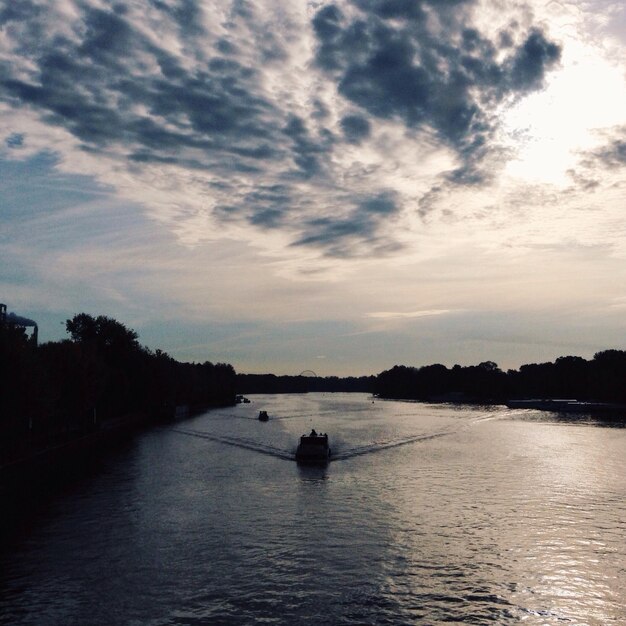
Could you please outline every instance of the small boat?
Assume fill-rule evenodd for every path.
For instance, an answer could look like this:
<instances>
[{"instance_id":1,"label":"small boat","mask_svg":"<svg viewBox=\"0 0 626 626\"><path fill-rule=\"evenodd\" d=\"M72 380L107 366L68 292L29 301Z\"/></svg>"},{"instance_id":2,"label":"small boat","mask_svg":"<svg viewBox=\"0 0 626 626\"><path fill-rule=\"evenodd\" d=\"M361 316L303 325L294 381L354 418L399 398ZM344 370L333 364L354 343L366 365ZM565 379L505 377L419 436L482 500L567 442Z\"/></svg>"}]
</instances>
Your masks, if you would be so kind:
<instances>
[{"instance_id":1,"label":"small boat","mask_svg":"<svg viewBox=\"0 0 626 626\"><path fill-rule=\"evenodd\" d=\"M258 417L259 421L268 421L269 419L269 417L267 411L263 410L262 409L259 413Z\"/></svg>"},{"instance_id":2,"label":"small boat","mask_svg":"<svg viewBox=\"0 0 626 626\"><path fill-rule=\"evenodd\" d=\"M319 434L313 429L310 434L301 436L299 444L296 451L296 461L303 463L328 463L331 452L328 441L328 434Z\"/></svg>"}]
</instances>

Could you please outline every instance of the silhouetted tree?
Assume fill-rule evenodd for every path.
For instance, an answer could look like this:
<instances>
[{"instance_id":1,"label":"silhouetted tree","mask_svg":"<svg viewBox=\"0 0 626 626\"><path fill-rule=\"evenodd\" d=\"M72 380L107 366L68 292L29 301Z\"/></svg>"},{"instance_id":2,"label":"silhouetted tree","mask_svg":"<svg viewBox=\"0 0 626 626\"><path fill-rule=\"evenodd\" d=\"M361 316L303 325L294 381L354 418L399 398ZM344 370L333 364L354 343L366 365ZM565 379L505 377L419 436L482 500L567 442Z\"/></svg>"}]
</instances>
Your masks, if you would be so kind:
<instances>
[{"instance_id":1,"label":"silhouetted tree","mask_svg":"<svg viewBox=\"0 0 626 626\"><path fill-rule=\"evenodd\" d=\"M0 324L0 463L8 460L11 455L19 454L30 445L33 423L45 409L43 389L44 373L39 362L36 347L28 338L23 328L9 324Z\"/></svg>"},{"instance_id":2,"label":"silhouetted tree","mask_svg":"<svg viewBox=\"0 0 626 626\"><path fill-rule=\"evenodd\" d=\"M294 393L317 392L373 392L375 387L375 376L349 377L341 377L331 376L327 377L313 376L277 376L273 374L237 374L236 380L237 392L242 394L263 393Z\"/></svg>"},{"instance_id":3,"label":"silhouetted tree","mask_svg":"<svg viewBox=\"0 0 626 626\"><path fill-rule=\"evenodd\" d=\"M181 363L159 350L153 352L139 344L137 333L111 318L80 313L65 323L71 340L45 343L38 347L29 339L23 329L10 324L0 324L0 454L4 460L17 457L36 449L81 436L97 429L101 422L114 418L119 422L130 421L131 416L142 415L155 418L173 416L177 405L185 405L193 409L211 405L235 403L235 372L231 365L206 362L202 364Z\"/></svg>"},{"instance_id":4,"label":"silhouetted tree","mask_svg":"<svg viewBox=\"0 0 626 626\"><path fill-rule=\"evenodd\" d=\"M599 398L611 401L622 402L626 402L626 351L611 349L596 353L591 364L591 386L593 394Z\"/></svg>"}]
</instances>

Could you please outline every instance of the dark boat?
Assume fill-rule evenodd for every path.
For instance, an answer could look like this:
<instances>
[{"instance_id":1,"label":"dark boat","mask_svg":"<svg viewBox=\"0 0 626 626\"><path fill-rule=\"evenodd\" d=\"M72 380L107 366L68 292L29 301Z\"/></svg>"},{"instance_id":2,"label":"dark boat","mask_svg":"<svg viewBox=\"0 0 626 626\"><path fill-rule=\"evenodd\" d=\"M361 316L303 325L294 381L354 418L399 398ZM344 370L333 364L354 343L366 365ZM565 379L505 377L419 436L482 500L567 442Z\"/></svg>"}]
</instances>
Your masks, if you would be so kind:
<instances>
[{"instance_id":1,"label":"dark boat","mask_svg":"<svg viewBox=\"0 0 626 626\"><path fill-rule=\"evenodd\" d=\"M300 442L296 451L296 460L300 463L328 463L331 452L328 441L328 434L317 434L313 429L309 435L304 435L300 438Z\"/></svg>"},{"instance_id":2,"label":"dark boat","mask_svg":"<svg viewBox=\"0 0 626 626\"><path fill-rule=\"evenodd\" d=\"M267 411L263 410L261 412L260 410L258 417L259 421L268 421L269 419L269 417Z\"/></svg>"}]
</instances>

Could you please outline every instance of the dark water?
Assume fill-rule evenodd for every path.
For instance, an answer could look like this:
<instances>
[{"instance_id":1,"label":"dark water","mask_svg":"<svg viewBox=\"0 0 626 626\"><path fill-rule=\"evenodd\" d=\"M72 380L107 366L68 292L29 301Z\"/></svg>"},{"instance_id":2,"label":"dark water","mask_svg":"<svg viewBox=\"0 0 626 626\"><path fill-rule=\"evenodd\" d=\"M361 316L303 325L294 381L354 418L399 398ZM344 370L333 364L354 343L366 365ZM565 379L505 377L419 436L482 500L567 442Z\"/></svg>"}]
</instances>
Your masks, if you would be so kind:
<instances>
[{"instance_id":1,"label":"dark water","mask_svg":"<svg viewBox=\"0 0 626 626\"><path fill-rule=\"evenodd\" d=\"M0 623L44 625L355 624L464 624L591 625L626 624L626 430L589 423L568 423L531 411L372 401L364 394L310 394L283 396L252 396L253 403L220 410L144 434L106 459L99 470L52 499L0 555ZM299 467L291 460L299 436L313 427L329 433L334 459L327 468ZM272 416L267 424L255 419L261 407Z\"/></svg>"}]
</instances>

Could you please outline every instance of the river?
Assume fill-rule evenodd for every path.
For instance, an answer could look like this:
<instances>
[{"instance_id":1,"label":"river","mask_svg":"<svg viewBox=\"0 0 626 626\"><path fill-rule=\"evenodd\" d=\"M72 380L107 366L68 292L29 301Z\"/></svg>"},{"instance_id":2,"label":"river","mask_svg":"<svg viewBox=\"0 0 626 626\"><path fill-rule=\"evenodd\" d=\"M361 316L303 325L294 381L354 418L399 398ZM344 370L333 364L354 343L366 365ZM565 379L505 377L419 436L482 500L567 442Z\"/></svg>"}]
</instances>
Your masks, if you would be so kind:
<instances>
[{"instance_id":1,"label":"river","mask_svg":"<svg viewBox=\"0 0 626 626\"><path fill-rule=\"evenodd\" d=\"M0 624L15 625L103 626L226 625L458 624L593 625L626 624L626 429L586 420L567 421L554 414L497 407L475 407L374 400L366 394L328 394L250 395L252 403L214 410L175 424L151 429L109 454L97 467L47 500L0 551ZM333 460L325 467L301 467L292 460L298 438L312 428L329 434ZM256 419L260 408L269 411L267 424Z\"/></svg>"}]
</instances>

